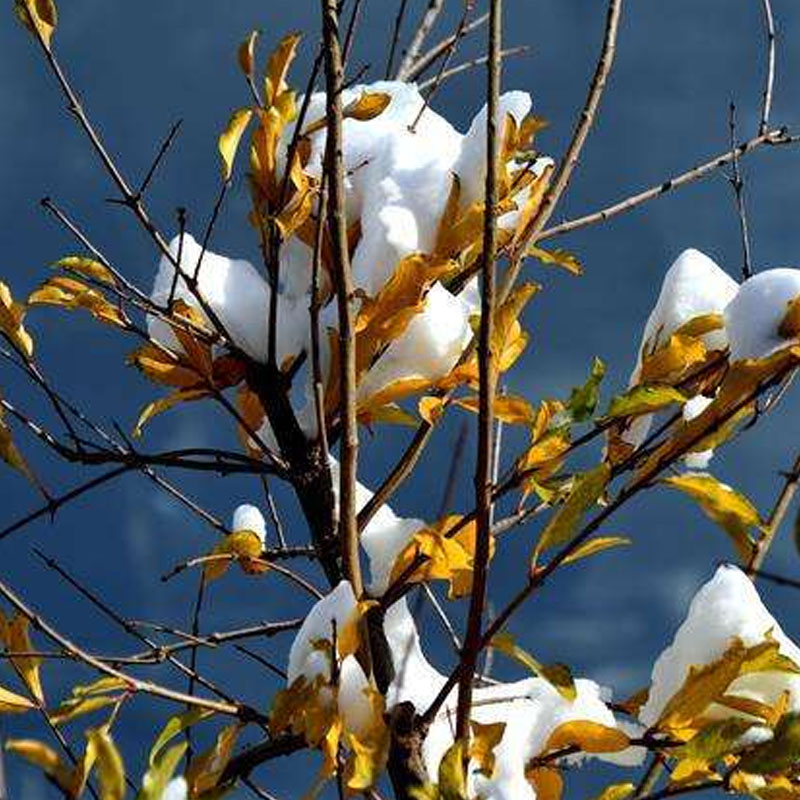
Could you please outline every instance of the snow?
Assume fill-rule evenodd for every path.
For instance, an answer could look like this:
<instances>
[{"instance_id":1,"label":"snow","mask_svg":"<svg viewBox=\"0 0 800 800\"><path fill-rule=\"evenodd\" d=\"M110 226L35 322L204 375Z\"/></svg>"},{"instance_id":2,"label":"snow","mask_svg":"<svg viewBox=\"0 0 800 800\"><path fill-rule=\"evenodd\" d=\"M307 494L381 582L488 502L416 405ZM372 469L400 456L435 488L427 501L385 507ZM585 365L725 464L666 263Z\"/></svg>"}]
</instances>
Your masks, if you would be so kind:
<instances>
[{"instance_id":1,"label":"snow","mask_svg":"<svg viewBox=\"0 0 800 800\"><path fill-rule=\"evenodd\" d=\"M653 668L649 699L640 712L640 721L647 726L655 724L672 696L682 687L690 667L706 665L722 657L736 636L748 647L764 641L769 633L779 644L781 653L800 665L800 650L785 634L763 604L753 584L741 570L733 566L725 565L718 568L713 578L700 588L692 601L686 618L676 633L672 644L660 655ZM774 672L748 674L736 679L726 693L743 696L773 705L784 690L790 691L790 710L800 710L800 676ZM714 717L736 716L736 712L720 707L712 710Z\"/></svg>"},{"instance_id":2,"label":"snow","mask_svg":"<svg viewBox=\"0 0 800 800\"><path fill-rule=\"evenodd\" d=\"M630 387L636 385L639 380L643 353L652 351L664 343L683 325L695 317L711 314L723 314L726 307L738 291L738 284L711 259L698 250L690 248L682 252L666 272L657 301L646 322L637 356L637 361L629 382ZM652 415L643 415L635 419L623 436L626 442L636 447L641 445L650 429ZM723 350L728 344L725 327L705 334L702 338L709 350Z\"/></svg>"},{"instance_id":3,"label":"snow","mask_svg":"<svg viewBox=\"0 0 800 800\"><path fill-rule=\"evenodd\" d=\"M730 358L732 362L737 360L763 358L797 341L782 338L777 331L788 309L789 303L800 294L800 269L779 268L758 273L743 283L738 293L725 310L725 320L730 346Z\"/></svg>"},{"instance_id":4,"label":"snow","mask_svg":"<svg viewBox=\"0 0 800 800\"><path fill-rule=\"evenodd\" d=\"M235 510L233 516L231 529L233 532L244 531L251 531L257 534L263 545L266 543L266 526L264 518L260 510L255 506L248 504L241 504Z\"/></svg>"},{"instance_id":5,"label":"snow","mask_svg":"<svg viewBox=\"0 0 800 800\"><path fill-rule=\"evenodd\" d=\"M183 237L180 266L182 274L193 276L200 262L200 268L197 274L198 290L205 302L212 310L235 344L256 361L266 362L268 348L269 286L252 264L207 251L203 255L201 245L187 232ZM309 332L307 302L281 298L278 307L278 331L277 354L279 364L288 356L297 354L304 348ZM163 255L150 298L159 306L166 307L174 280L175 270L170 260ZM148 319L148 330L152 338L168 347L179 348L171 329L160 319L151 315ZM180 275L174 296L200 312L209 323L199 301ZM176 236L168 247L173 258L177 259L181 236Z\"/></svg>"},{"instance_id":6,"label":"snow","mask_svg":"<svg viewBox=\"0 0 800 800\"><path fill-rule=\"evenodd\" d=\"M697 395L689 400L683 407L682 412L683 418L687 423L698 416L712 403L714 398L707 397L703 395ZM705 451L687 453L684 458L684 462L689 469L698 470L702 470L706 469L714 454L714 449L704 450Z\"/></svg>"},{"instance_id":7,"label":"snow","mask_svg":"<svg viewBox=\"0 0 800 800\"><path fill-rule=\"evenodd\" d=\"M170 781L166 786L159 800L187 800L188 794L188 786L186 780L181 776Z\"/></svg>"}]
</instances>

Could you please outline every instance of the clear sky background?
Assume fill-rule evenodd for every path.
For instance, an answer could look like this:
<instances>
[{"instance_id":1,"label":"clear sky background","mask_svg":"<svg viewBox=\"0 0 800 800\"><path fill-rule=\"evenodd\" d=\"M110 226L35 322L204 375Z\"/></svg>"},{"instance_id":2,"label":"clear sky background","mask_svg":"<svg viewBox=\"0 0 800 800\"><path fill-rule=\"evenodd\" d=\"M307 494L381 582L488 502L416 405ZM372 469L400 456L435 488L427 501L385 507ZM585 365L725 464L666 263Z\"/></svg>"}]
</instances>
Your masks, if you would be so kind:
<instances>
[{"instance_id":1,"label":"clear sky background","mask_svg":"<svg viewBox=\"0 0 800 800\"><path fill-rule=\"evenodd\" d=\"M151 190L150 205L163 230L173 233L175 207L185 205L193 231L204 227L219 184L216 138L231 110L249 99L235 64L235 48L250 28L261 28L266 49L288 31L318 29L316 2L230 2L62 0L56 47L90 114L131 177L142 175L172 122L183 119L181 135ZM737 103L741 139L755 134L765 63L760 0L638 0L625 4L617 58L598 121L558 216L570 217L606 205L720 153L728 146L728 102ZM582 259L587 273L580 280L530 264L529 275L546 285L527 312L532 346L509 378L509 389L534 399L562 395L585 377L595 354L609 365L605 398L625 385L642 329L670 261L687 246L701 248L737 278L741 267L738 222L729 185L720 173L608 223L558 240ZM626 695L647 683L651 662L669 640L695 590L732 551L724 537L687 499L658 489L631 504L608 531L633 537L630 551L604 555L555 579L515 620L512 628L524 645L543 659L561 661ZM34 544L56 558L127 616L187 626L197 577L185 574L164 587L158 577L178 561L211 548L215 535L137 475L129 477L0 543L0 574L74 639L103 652L131 652L138 649L32 556ZM157 261L145 237L122 208L104 202L113 192L27 34L15 24L9 7L0 26L0 255L0 274L22 298L45 276L52 261L79 248L37 205L47 194L73 214L120 269L146 289L152 281ZM536 113L552 121L538 145L555 156L562 154L594 68L606 10L601 0L506 0L506 43L532 45L531 55L507 63L503 87L530 91ZM158 392L121 363L130 343L82 316L40 309L29 318L42 363L55 382L94 417L130 430L140 407ZM765 149L743 161L755 267L795 266L800 248L798 209L799 148ZM794 390L774 414L723 451L711 465L715 474L747 492L766 514L800 445L800 423ZM303 612L305 600L270 577L256 582L233 577L214 586L202 627L210 631ZM773 122L800 129L800 7L791 0L773 0L780 36ZM393 505L404 516L436 517L459 418L443 431ZM228 443L230 428L219 416L195 408L154 421L144 442L151 448ZM351 67L370 65L369 78L382 78L396 1L364 0L365 15ZM223 211L211 249L257 262L257 244L245 221L247 190L239 178ZM138 700L126 708L119 734L134 776L168 711ZM261 502L256 482L183 476L188 491L226 520L240 501ZM231 656L223 670L204 657L202 668L264 708L278 684L258 664ZM445 85L433 105L463 131L482 104L482 73L474 71ZM492 595L499 606L523 579L518 570L536 535L535 526L514 533L493 569ZM365 440L361 479L375 485L409 434L395 429ZM0 528L36 506L37 499L21 478L5 470L0 473ZM313 759L304 771L278 763L259 777L281 798L301 796L317 766ZM43 800L57 797L36 772L11 759L7 764L12 800ZM83 478L80 472L55 463L20 432L17 438L50 487L67 489ZM764 586L764 596L790 635L800 636L793 591ZM44 410L11 367L0 365L2 393L33 413ZM772 550L769 567L798 577L798 558L786 529ZM44 668L45 686L54 700L86 672ZM292 542L306 535L286 492L278 496ZM459 503L468 508L473 440L463 458ZM586 796L597 783L574 774L568 784L568 797ZM310 34L292 75L303 86L314 36ZM279 659L289 640L253 644L256 650ZM0 724L5 736L35 730L17 719ZM438 34L450 32L460 4L452 1ZM431 650L444 670L453 656L441 645ZM425 635L441 639L435 619L425 616ZM521 446L509 437L507 459ZM425 3L411 0L413 20ZM498 664L499 676L517 674Z\"/></svg>"}]
</instances>

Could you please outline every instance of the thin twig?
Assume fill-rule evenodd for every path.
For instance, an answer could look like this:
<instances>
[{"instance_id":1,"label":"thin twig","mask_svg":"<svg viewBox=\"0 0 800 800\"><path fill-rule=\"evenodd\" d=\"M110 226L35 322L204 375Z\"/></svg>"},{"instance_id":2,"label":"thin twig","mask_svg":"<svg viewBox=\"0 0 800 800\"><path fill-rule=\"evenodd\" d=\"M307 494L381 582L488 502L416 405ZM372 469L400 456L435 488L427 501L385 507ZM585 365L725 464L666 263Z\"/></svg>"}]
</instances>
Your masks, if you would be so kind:
<instances>
[{"instance_id":1,"label":"thin twig","mask_svg":"<svg viewBox=\"0 0 800 800\"><path fill-rule=\"evenodd\" d=\"M173 125L158 151L154 160L138 189L137 196L141 197L145 193L155 174L160 164L173 142L182 124L182 120L178 119Z\"/></svg>"},{"instance_id":2,"label":"thin twig","mask_svg":"<svg viewBox=\"0 0 800 800\"><path fill-rule=\"evenodd\" d=\"M461 659L463 666L458 688L456 728L456 741L468 737L472 695L473 677L479 656L490 554L493 500L494 432L494 406L497 378L493 340L496 292L496 277L498 177L498 112L501 76L502 0L491 0L487 57L487 89L486 168L482 263L481 272L481 318L478 345L479 384L477 461L474 481L476 504L476 542L468 619Z\"/></svg>"},{"instance_id":3,"label":"thin twig","mask_svg":"<svg viewBox=\"0 0 800 800\"><path fill-rule=\"evenodd\" d=\"M416 62L412 65L403 79L408 81L412 81L432 66L436 61L447 53L457 35L453 33L443 39L418 58ZM487 22L489 17L489 13L484 13L467 24L462 32L462 36L465 36L479 28Z\"/></svg>"},{"instance_id":4,"label":"thin twig","mask_svg":"<svg viewBox=\"0 0 800 800\"><path fill-rule=\"evenodd\" d=\"M748 225L744 195L744 180L740 171L736 145L736 105L731 101L729 109L729 124L730 144L732 156L732 173L728 178L734 194L739 223L742 249L742 274L743 280L747 280L752 274L752 264Z\"/></svg>"},{"instance_id":5,"label":"thin twig","mask_svg":"<svg viewBox=\"0 0 800 800\"><path fill-rule=\"evenodd\" d=\"M776 61L776 29L770 0L762 0L762 4L766 37L766 58L767 64L764 89L762 95L762 103L761 118L759 126L759 134L764 135L768 130L774 90Z\"/></svg>"},{"instance_id":6,"label":"thin twig","mask_svg":"<svg viewBox=\"0 0 800 800\"><path fill-rule=\"evenodd\" d=\"M403 20L407 9L408 0L400 0L399 8L393 26L391 43L387 60L385 74L385 79L390 80L392 73L392 69L397 48L399 41Z\"/></svg>"},{"instance_id":7,"label":"thin twig","mask_svg":"<svg viewBox=\"0 0 800 800\"><path fill-rule=\"evenodd\" d=\"M417 59L424 42L434 26L444 6L444 0L429 0L428 5L415 31L398 68L396 76L396 80L407 80L407 73Z\"/></svg>"},{"instance_id":8,"label":"thin twig","mask_svg":"<svg viewBox=\"0 0 800 800\"><path fill-rule=\"evenodd\" d=\"M424 81L419 84L419 90L424 91L435 85L438 81L440 85L455 76L461 73L485 64L488 58L484 55L472 59L445 70L442 74ZM528 45L522 45L504 49L501 52L501 58L505 59L512 56L528 53L532 48Z\"/></svg>"},{"instance_id":9,"label":"thin twig","mask_svg":"<svg viewBox=\"0 0 800 800\"><path fill-rule=\"evenodd\" d=\"M341 428L339 514L339 533L345 575L350 581L357 598L363 593L356 514L356 495L358 436L356 409L356 365L354 315L353 311L354 287L350 265L345 211L346 201L344 185L343 144L343 113L342 98L343 68L339 41L337 4L336 0L321 0L326 80L326 110L327 122L326 167L328 174L328 229L330 234L335 276L338 313L338 340L339 344L340 392L339 403Z\"/></svg>"},{"instance_id":10,"label":"thin twig","mask_svg":"<svg viewBox=\"0 0 800 800\"><path fill-rule=\"evenodd\" d=\"M734 157L741 157L763 145L773 146L797 143L798 137L790 136L785 128L779 128L758 136L741 144L733 151L729 150L697 166L602 209L571 220L566 221L545 229L535 238L538 242L601 222L628 211L669 192L704 177L708 174L730 163Z\"/></svg>"}]
</instances>

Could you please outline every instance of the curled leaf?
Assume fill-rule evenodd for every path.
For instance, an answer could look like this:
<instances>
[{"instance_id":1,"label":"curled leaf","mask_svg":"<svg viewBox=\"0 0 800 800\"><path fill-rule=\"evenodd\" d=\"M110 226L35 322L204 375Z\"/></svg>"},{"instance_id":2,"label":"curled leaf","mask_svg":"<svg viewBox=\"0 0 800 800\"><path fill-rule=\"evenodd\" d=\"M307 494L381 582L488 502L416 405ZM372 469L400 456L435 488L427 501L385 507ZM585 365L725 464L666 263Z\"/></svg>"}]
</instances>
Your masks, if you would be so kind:
<instances>
[{"instance_id":1,"label":"curled leaf","mask_svg":"<svg viewBox=\"0 0 800 800\"><path fill-rule=\"evenodd\" d=\"M535 675L548 681L566 700L573 701L577 695L574 680L568 667L562 664L545 665L539 662L533 656L518 645L510 633L501 633L492 638L491 646L520 663L528 669Z\"/></svg>"},{"instance_id":2,"label":"curled leaf","mask_svg":"<svg viewBox=\"0 0 800 800\"><path fill-rule=\"evenodd\" d=\"M40 37L48 52L51 46L51 39L57 25L58 18L56 6L53 0L15 0L14 9L16 16L27 29Z\"/></svg>"},{"instance_id":3,"label":"curled leaf","mask_svg":"<svg viewBox=\"0 0 800 800\"><path fill-rule=\"evenodd\" d=\"M238 48L237 55L239 65L242 71L247 77L252 79L255 65L255 47L259 34L259 30L252 30Z\"/></svg>"},{"instance_id":4,"label":"curled leaf","mask_svg":"<svg viewBox=\"0 0 800 800\"><path fill-rule=\"evenodd\" d=\"M4 282L0 281L0 332L6 336L14 347L26 357L31 358L33 354L33 340L24 327L23 322L25 314L24 306L14 301L9 288Z\"/></svg>"},{"instance_id":5,"label":"curled leaf","mask_svg":"<svg viewBox=\"0 0 800 800\"><path fill-rule=\"evenodd\" d=\"M219 137L218 148L222 160L223 170L223 176L225 180L230 179L237 150L242 137L253 115L252 108L242 108L233 112L225 129Z\"/></svg>"},{"instance_id":6,"label":"curled leaf","mask_svg":"<svg viewBox=\"0 0 800 800\"><path fill-rule=\"evenodd\" d=\"M116 280L113 274L105 265L94 259L82 256L67 256L56 262L53 266L67 271L77 273L85 277L110 286L116 285Z\"/></svg>"}]
</instances>

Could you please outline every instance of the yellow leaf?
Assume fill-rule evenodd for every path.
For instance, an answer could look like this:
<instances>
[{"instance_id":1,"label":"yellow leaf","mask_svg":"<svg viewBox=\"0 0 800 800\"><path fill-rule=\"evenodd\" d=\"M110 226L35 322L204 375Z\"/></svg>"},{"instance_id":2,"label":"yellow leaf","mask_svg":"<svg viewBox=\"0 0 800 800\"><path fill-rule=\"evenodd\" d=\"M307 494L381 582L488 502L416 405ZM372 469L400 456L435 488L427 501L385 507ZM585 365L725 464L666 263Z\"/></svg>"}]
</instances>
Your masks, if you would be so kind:
<instances>
[{"instance_id":1,"label":"yellow leaf","mask_svg":"<svg viewBox=\"0 0 800 800\"><path fill-rule=\"evenodd\" d=\"M523 310L531 298L538 292L540 287L533 283L527 283L515 288L496 312L496 316L491 345L493 352L497 359L497 368L500 373L507 371L516 361L526 347L528 339L527 334L523 331L518 319Z\"/></svg>"},{"instance_id":2,"label":"yellow leaf","mask_svg":"<svg viewBox=\"0 0 800 800\"><path fill-rule=\"evenodd\" d=\"M287 90L286 78L290 66L295 57L297 48L301 37L299 34L291 34L284 37L269 57L266 73L265 85L266 89L266 100L267 106L273 105L281 94Z\"/></svg>"},{"instance_id":3,"label":"yellow leaf","mask_svg":"<svg viewBox=\"0 0 800 800\"><path fill-rule=\"evenodd\" d=\"M75 272L85 277L110 286L116 285L116 280L112 272L103 264L91 258L80 256L69 256L63 258L56 262L53 266L71 272Z\"/></svg>"},{"instance_id":4,"label":"yellow leaf","mask_svg":"<svg viewBox=\"0 0 800 800\"><path fill-rule=\"evenodd\" d=\"M28 631L31 621L26 617L18 613L9 619L0 610L0 641L8 651L22 653L35 651L30 639ZM19 656L11 658L12 663L37 701L41 704L45 704L45 696L43 691L39 672L41 664L41 659L33 656Z\"/></svg>"},{"instance_id":5,"label":"yellow leaf","mask_svg":"<svg viewBox=\"0 0 800 800\"><path fill-rule=\"evenodd\" d=\"M583 274L583 268L577 257L563 249L557 249L553 251L549 251L541 248L535 245L530 245L526 251L526 255L537 259L545 264L561 267L572 274L578 276Z\"/></svg>"},{"instance_id":6,"label":"yellow leaf","mask_svg":"<svg viewBox=\"0 0 800 800\"><path fill-rule=\"evenodd\" d=\"M101 793L103 800L124 800L126 792L125 771L121 756L107 727L96 728L87 733L88 740L93 744L96 751L96 761Z\"/></svg>"},{"instance_id":7,"label":"yellow leaf","mask_svg":"<svg viewBox=\"0 0 800 800\"><path fill-rule=\"evenodd\" d=\"M242 725L238 722L226 727L219 733L213 746L206 751L196 756L188 766L185 777L190 790L190 796L194 797L216 787L220 777L231 758L235 744L242 729Z\"/></svg>"},{"instance_id":8,"label":"yellow leaf","mask_svg":"<svg viewBox=\"0 0 800 800\"><path fill-rule=\"evenodd\" d=\"M796 767L800 748L800 714L791 713L784 716L775 728L773 738L755 747L741 758L739 766L742 771L753 774L776 774Z\"/></svg>"},{"instance_id":9,"label":"yellow leaf","mask_svg":"<svg viewBox=\"0 0 800 800\"><path fill-rule=\"evenodd\" d=\"M223 166L223 176L225 180L230 179L237 150L242 137L252 117L253 111L249 108L242 108L233 112L223 133L219 136L218 147Z\"/></svg>"},{"instance_id":10,"label":"yellow leaf","mask_svg":"<svg viewBox=\"0 0 800 800\"><path fill-rule=\"evenodd\" d=\"M604 463L577 477L574 485L564 504L557 510L544 529L536 546L533 558L534 562L544 550L564 544L573 536L586 512L596 503L606 489L611 476L611 467Z\"/></svg>"},{"instance_id":11,"label":"yellow leaf","mask_svg":"<svg viewBox=\"0 0 800 800\"><path fill-rule=\"evenodd\" d=\"M388 729L382 724L378 731L373 731L369 737L362 740L349 732L345 732L345 737L351 754L347 761L345 771L345 784L352 793L364 792L377 783L386 764L388 753L389 740Z\"/></svg>"},{"instance_id":12,"label":"yellow leaf","mask_svg":"<svg viewBox=\"0 0 800 800\"><path fill-rule=\"evenodd\" d=\"M431 388L433 382L427 378L412 377L393 381L365 399L359 402L358 417L360 421L367 422L374 416L380 414L380 409L390 404L414 394ZM337 407L335 402L338 397L338 389L332 392L325 391L325 399L326 411L330 412Z\"/></svg>"},{"instance_id":13,"label":"yellow leaf","mask_svg":"<svg viewBox=\"0 0 800 800\"><path fill-rule=\"evenodd\" d=\"M526 771L526 778L533 787L537 800L560 800L563 793L563 779L559 770L553 767L545 766L543 767L535 767Z\"/></svg>"},{"instance_id":14,"label":"yellow leaf","mask_svg":"<svg viewBox=\"0 0 800 800\"><path fill-rule=\"evenodd\" d=\"M548 665L538 662L533 656L517 645L512 635L508 633L499 633L491 641L491 646L522 664L535 675L549 682L566 700L573 701L577 695L574 680L568 667L562 664L552 664Z\"/></svg>"},{"instance_id":15,"label":"yellow leaf","mask_svg":"<svg viewBox=\"0 0 800 800\"><path fill-rule=\"evenodd\" d=\"M557 727L550 736L547 743L546 751L556 751L571 747L576 747L581 751L587 753L605 753L618 752L627 748L630 743L628 736L619 729L606 726L596 722L583 720L566 722Z\"/></svg>"},{"instance_id":16,"label":"yellow leaf","mask_svg":"<svg viewBox=\"0 0 800 800\"><path fill-rule=\"evenodd\" d=\"M530 403L522 397L511 395L497 395L494 400L493 407L494 416L499 420L508 424L521 424L530 425L536 417L536 413ZM455 404L474 413L478 413L479 405L479 399L476 395L455 400Z\"/></svg>"},{"instance_id":17,"label":"yellow leaf","mask_svg":"<svg viewBox=\"0 0 800 800\"><path fill-rule=\"evenodd\" d=\"M359 97L345 106L343 110L343 117L350 118L360 121L367 121L373 119L378 116L387 108L391 101L391 95L379 92L363 92Z\"/></svg>"},{"instance_id":18,"label":"yellow leaf","mask_svg":"<svg viewBox=\"0 0 800 800\"><path fill-rule=\"evenodd\" d=\"M50 50L52 37L58 21L57 10L53 0L15 0L14 9L17 17L26 28L40 37L48 51Z\"/></svg>"},{"instance_id":19,"label":"yellow leaf","mask_svg":"<svg viewBox=\"0 0 800 800\"><path fill-rule=\"evenodd\" d=\"M710 723L705 726L682 746L671 751L670 755L682 760L691 760L703 762L714 762L728 755L738 753L742 748L740 741L742 736L751 728L758 724L750 720L738 718L731 718Z\"/></svg>"},{"instance_id":20,"label":"yellow leaf","mask_svg":"<svg viewBox=\"0 0 800 800\"><path fill-rule=\"evenodd\" d=\"M465 741L456 741L445 753L440 763L438 773L438 786L440 800L467 800L467 789L464 765L464 756L467 748Z\"/></svg>"},{"instance_id":21,"label":"yellow leaf","mask_svg":"<svg viewBox=\"0 0 800 800\"><path fill-rule=\"evenodd\" d=\"M562 561L562 565L569 564L612 548L631 544L631 540L624 537L596 537L588 540L574 550Z\"/></svg>"},{"instance_id":22,"label":"yellow leaf","mask_svg":"<svg viewBox=\"0 0 800 800\"><path fill-rule=\"evenodd\" d=\"M114 305L99 291L73 278L66 276L58 276L48 280L28 297L28 305L49 305L61 307L68 310L83 309L89 311L94 318L104 323L127 329L130 321L120 307Z\"/></svg>"},{"instance_id":23,"label":"yellow leaf","mask_svg":"<svg viewBox=\"0 0 800 800\"><path fill-rule=\"evenodd\" d=\"M259 30L252 30L238 48L237 55L239 65L242 71L247 77L252 78L255 64L255 47L259 34Z\"/></svg>"},{"instance_id":24,"label":"yellow leaf","mask_svg":"<svg viewBox=\"0 0 800 800\"><path fill-rule=\"evenodd\" d=\"M639 382L643 384L662 383L674 383L687 374L692 367L704 361L708 353L702 339L679 334L673 334L662 347L658 348L655 352L643 356Z\"/></svg>"},{"instance_id":25,"label":"yellow leaf","mask_svg":"<svg viewBox=\"0 0 800 800\"><path fill-rule=\"evenodd\" d=\"M446 404L444 398L433 396L423 396L418 403L418 411L423 420L430 425L435 425L441 417Z\"/></svg>"},{"instance_id":26,"label":"yellow leaf","mask_svg":"<svg viewBox=\"0 0 800 800\"><path fill-rule=\"evenodd\" d=\"M152 767L156 762L167 744L178 735L188 728L213 716L214 712L207 709L193 708L183 713L169 718L151 747L147 763Z\"/></svg>"},{"instance_id":27,"label":"yellow leaf","mask_svg":"<svg viewBox=\"0 0 800 800\"><path fill-rule=\"evenodd\" d=\"M715 313L704 314L692 318L679 327L675 332L678 335L692 337L700 337L724 327L724 318L721 314Z\"/></svg>"},{"instance_id":28,"label":"yellow leaf","mask_svg":"<svg viewBox=\"0 0 800 800\"><path fill-rule=\"evenodd\" d=\"M636 788L635 784L631 783L620 783L618 784L610 785L594 798L594 800L626 800L632 795Z\"/></svg>"},{"instance_id":29,"label":"yellow leaf","mask_svg":"<svg viewBox=\"0 0 800 800\"><path fill-rule=\"evenodd\" d=\"M9 288L4 282L0 281L0 333L6 335L13 346L29 359L33 356L33 341L30 335L24 328L23 321L26 312L22 305L14 301Z\"/></svg>"},{"instance_id":30,"label":"yellow leaf","mask_svg":"<svg viewBox=\"0 0 800 800\"><path fill-rule=\"evenodd\" d=\"M231 559L210 560L204 567L204 580L209 581L217 579L226 572L232 561L237 560L244 569L255 571L264 571L266 565L256 561L263 553L263 544L257 533L247 530L233 532L224 537L214 549L211 555L231 555Z\"/></svg>"},{"instance_id":31,"label":"yellow leaf","mask_svg":"<svg viewBox=\"0 0 800 800\"><path fill-rule=\"evenodd\" d=\"M210 392L204 389L186 389L177 391L150 403L144 408L140 415L134 428L133 435L137 438L141 436L144 425L148 423L154 416L170 409L183 402L193 401L205 398L209 396Z\"/></svg>"},{"instance_id":32,"label":"yellow leaf","mask_svg":"<svg viewBox=\"0 0 800 800\"><path fill-rule=\"evenodd\" d=\"M0 714L15 713L22 713L36 707L36 706L31 700L27 698L0 687Z\"/></svg>"},{"instance_id":33,"label":"yellow leaf","mask_svg":"<svg viewBox=\"0 0 800 800\"><path fill-rule=\"evenodd\" d=\"M668 384L637 385L624 394L613 398L605 417L609 419L624 417L631 417L656 412L674 403L682 405L689 399L676 389Z\"/></svg>"},{"instance_id":34,"label":"yellow leaf","mask_svg":"<svg viewBox=\"0 0 800 800\"><path fill-rule=\"evenodd\" d=\"M114 704L120 700L120 696L102 695L96 695L88 697L74 697L63 702L53 711L48 713L49 720L56 726L65 724L80 716L91 713Z\"/></svg>"},{"instance_id":35,"label":"yellow leaf","mask_svg":"<svg viewBox=\"0 0 800 800\"><path fill-rule=\"evenodd\" d=\"M382 406L370 406L368 410L363 410L359 412L359 421L367 426L371 426L375 423L383 423L399 425L403 425L407 427L416 428L419 421L417 418L394 403L390 403Z\"/></svg>"},{"instance_id":36,"label":"yellow leaf","mask_svg":"<svg viewBox=\"0 0 800 800\"><path fill-rule=\"evenodd\" d=\"M55 751L44 743L34 740L10 740L5 744L6 750L19 756L43 770L68 796L72 796L72 776L70 771Z\"/></svg>"},{"instance_id":37,"label":"yellow leaf","mask_svg":"<svg viewBox=\"0 0 800 800\"><path fill-rule=\"evenodd\" d=\"M720 482L710 474L700 473L687 473L682 475L669 477L661 481L667 485L679 489L697 501L704 513L728 533L742 559L746 563L752 555L754 544L750 535L751 528L760 528L762 524L757 510L747 498L727 485Z\"/></svg>"},{"instance_id":38,"label":"yellow leaf","mask_svg":"<svg viewBox=\"0 0 800 800\"><path fill-rule=\"evenodd\" d=\"M493 775L495 760L494 750L502 739L506 726L505 722L483 724L473 720L470 723L472 734L469 750L469 758L476 762L481 772L489 778Z\"/></svg>"},{"instance_id":39,"label":"yellow leaf","mask_svg":"<svg viewBox=\"0 0 800 800\"><path fill-rule=\"evenodd\" d=\"M11 467L17 470L22 474L35 486L40 487L39 482L19 450L14 443L10 429L6 423L4 417L4 408L0 405L0 458Z\"/></svg>"},{"instance_id":40,"label":"yellow leaf","mask_svg":"<svg viewBox=\"0 0 800 800\"><path fill-rule=\"evenodd\" d=\"M151 764L143 778L141 791L135 800L163 800L165 789L172 777L187 749L188 743L184 741L168 749L156 762Z\"/></svg>"}]
</instances>

